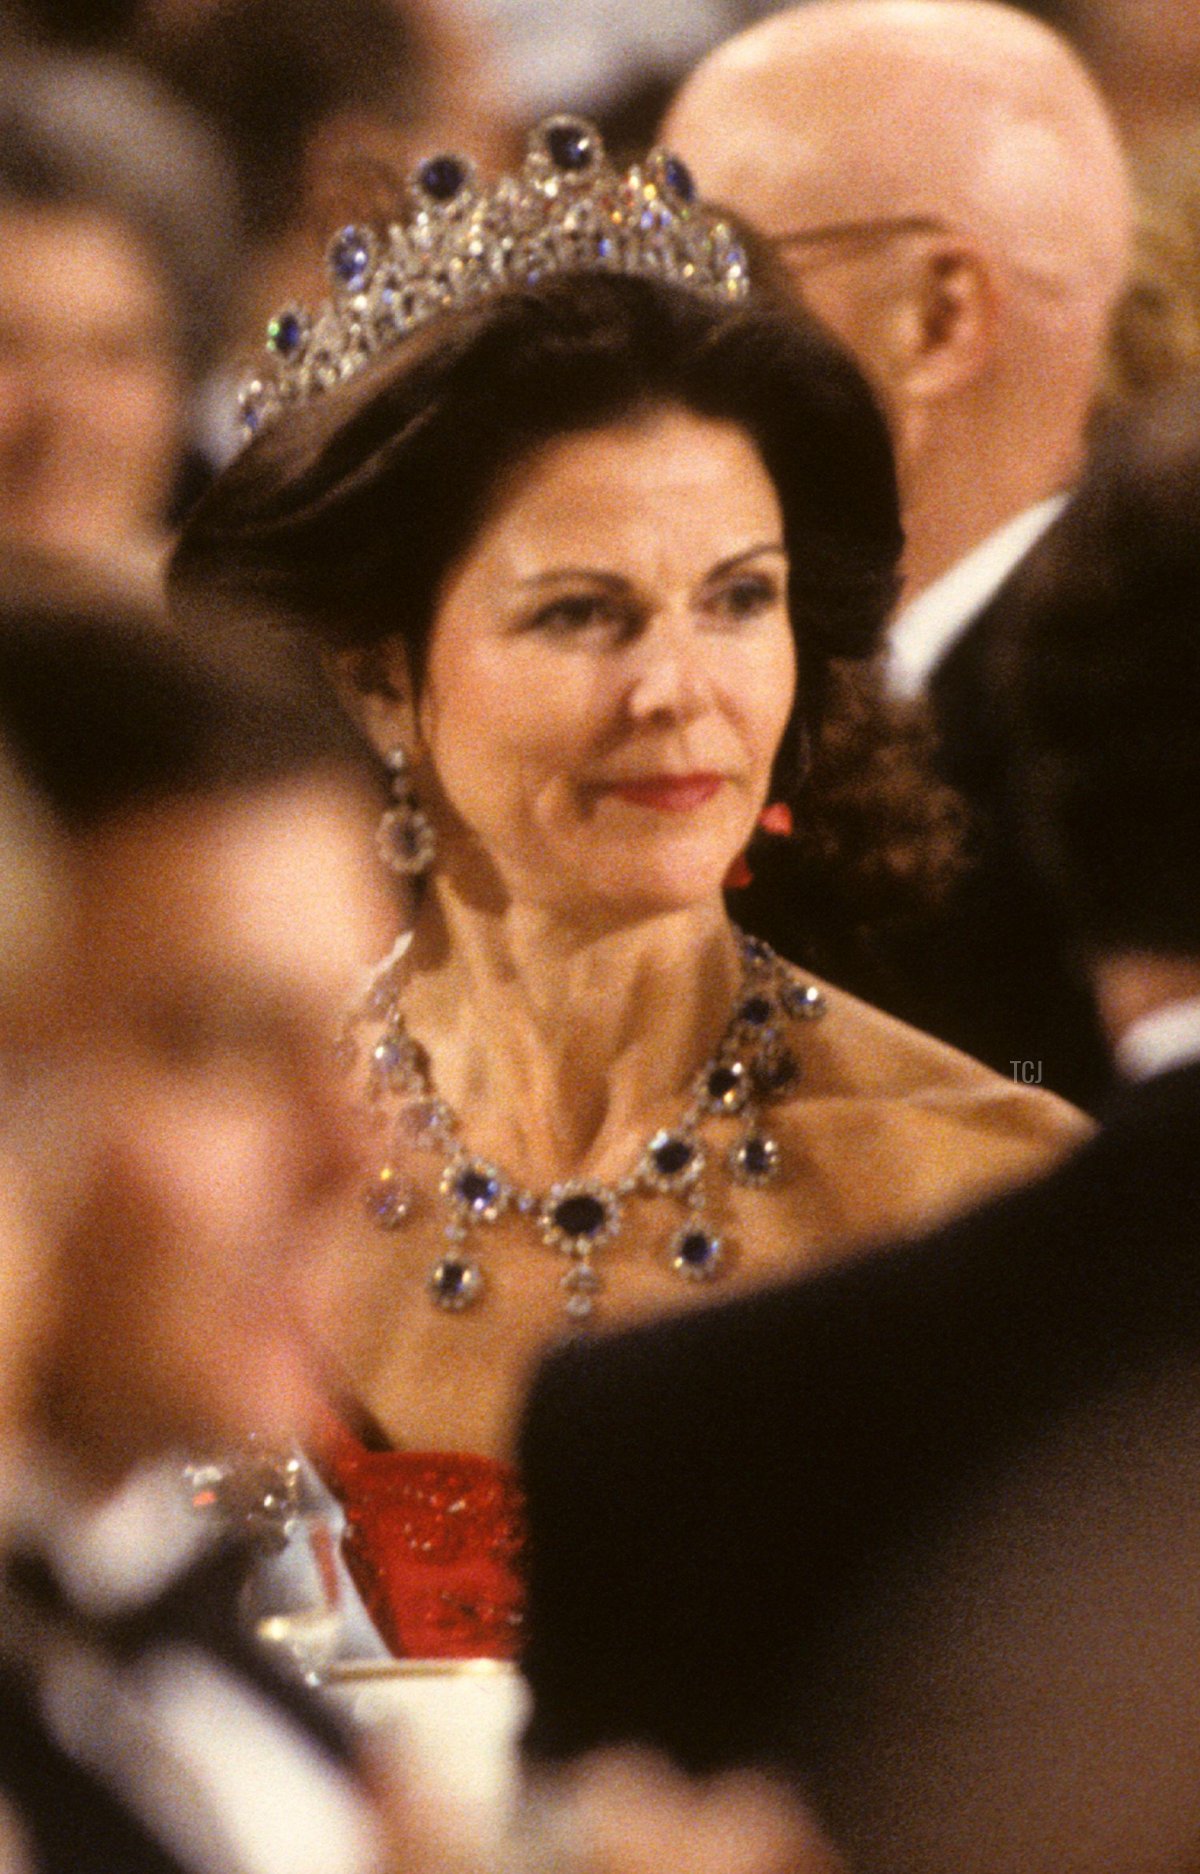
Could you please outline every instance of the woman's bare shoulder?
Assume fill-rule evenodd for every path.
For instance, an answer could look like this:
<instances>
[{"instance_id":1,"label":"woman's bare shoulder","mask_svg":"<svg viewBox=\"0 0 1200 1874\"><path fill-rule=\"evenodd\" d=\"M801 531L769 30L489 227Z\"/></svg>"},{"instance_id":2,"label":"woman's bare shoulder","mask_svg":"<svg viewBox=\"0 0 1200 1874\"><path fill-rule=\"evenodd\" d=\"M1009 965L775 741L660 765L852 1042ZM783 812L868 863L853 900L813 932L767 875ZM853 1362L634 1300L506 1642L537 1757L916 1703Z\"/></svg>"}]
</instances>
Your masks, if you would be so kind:
<instances>
[{"instance_id":1,"label":"woman's bare shoulder","mask_svg":"<svg viewBox=\"0 0 1200 1874\"><path fill-rule=\"evenodd\" d=\"M906 1233L1045 1171L1092 1134L1092 1122L1068 1103L1042 1089L1010 1081L962 1053L831 986L822 984L822 1014L806 1025L798 1043L800 1074L794 1094L776 1109L776 1129L816 1186L835 1197L850 1235Z\"/></svg>"},{"instance_id":2,"label":"woman's bare shoulder","mask_svg":"<svg viewBox=\"0 0 1200 1874\"><path fill-rule=\"evenodd\" d=\"M820 1015L805 1026L798 1043L802 1066L798 1092L802 1099L849 1097L901 1102L935 1110L961 1110L965 1115L989 1111L1018 1118L1032 1130L1081 1139L1093 1129L1089 1119L1066 1101L1044 1089L1002 1075L942 1041L806 973L796 972L796 979L818 990Z\"/></svg>"}]
</instances>

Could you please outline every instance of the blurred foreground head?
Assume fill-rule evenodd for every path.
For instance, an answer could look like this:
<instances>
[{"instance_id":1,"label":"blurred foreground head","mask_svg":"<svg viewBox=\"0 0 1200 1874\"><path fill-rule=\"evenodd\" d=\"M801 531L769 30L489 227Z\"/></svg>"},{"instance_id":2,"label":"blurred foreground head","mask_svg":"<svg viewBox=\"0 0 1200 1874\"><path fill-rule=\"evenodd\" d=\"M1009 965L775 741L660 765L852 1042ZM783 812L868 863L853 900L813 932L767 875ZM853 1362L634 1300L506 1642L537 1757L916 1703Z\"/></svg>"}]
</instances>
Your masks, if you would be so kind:
<instances>
[{"instance_id":1,"label":"blurred foreground head","mask_svg":"<svg viewBox=\"0 0 1200 1874\"><path fill-rule=\"evenodd\" d=\"M156 545L177 485L185 445L190 393L221 345L236 228L230 172L212 135L163 89L121 61L26 53L0 60L0 540L136 563Z\"/></svg>"},{"instance_id":2,"label":"blurred foreground head","mask_svg":"<svg viewBox=\"0 0 1200 1874\"><path fill-rule=\"evenodd\" d=\"M40 1388L41 1427L98 1487L172 1446L287 1430L304 1405L311 1348L325 1300L318 1248L325 1206L357 1169L356 1138L332 1044L343 1002L390 936L375 884L368 830L374 803L367 758L315 674L224 634L202 657L150 620L76 585L9 581L0 605L0 687L4 733L67 834L79 915L76 951L61 1013L75 1047L71 1108L87 1135L62 1147L83 1152L80 1191L63 1249L65 1291Z\"/></svg>"}]
</instances>

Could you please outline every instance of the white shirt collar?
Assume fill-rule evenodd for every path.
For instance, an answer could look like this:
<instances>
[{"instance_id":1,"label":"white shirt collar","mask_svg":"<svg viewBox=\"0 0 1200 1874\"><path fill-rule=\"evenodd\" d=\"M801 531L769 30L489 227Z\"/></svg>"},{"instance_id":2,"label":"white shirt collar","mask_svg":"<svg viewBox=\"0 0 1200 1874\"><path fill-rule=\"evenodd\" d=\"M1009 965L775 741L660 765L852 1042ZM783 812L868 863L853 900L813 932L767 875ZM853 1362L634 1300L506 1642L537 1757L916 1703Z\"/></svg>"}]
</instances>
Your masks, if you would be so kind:
<instances>
[{"instance_id":1,"label":"white shirt collar","mask_svg":"<svg viewBox=\"0 0 1200 1874\"><path fill-rule=\"evenodd\" d=\"M69 1599L83 1611L103 1616L131 1610L154 1599L214 1540L212 1522L194 1511L185 1484L183 1458L142 1467L99 1504L85 1501L55 1454L42 1449L17 1466L8 1529L11 1545L29 1544L44 1556Z\"/></svg>"},{"instance_id":2,"label":"white shirt collar","mask_svg":"<svg viewBox=\"0 0 1200 1874\"><path fill-rule=\"evenodd\" d=\"M934 670L1020 562L1063 511L1069 497L1059 493L1019 513L985 539L900 610L890 627L883 665L884 682L890 696L910 700L922 694Z\"/></svg>"},{"instance_id":3,"label":"white shirt collar","mask_svg":"<svg viewBox=\"0 0 1200 1874\"><path fill-rule=\"evenodd\" d=\"M1114 1050L1117 1069L1127 1079L1137 1082L1200 1060L1200 995L1168 1004L1137 1020L1124 1031Z\"/></svg>"}]
</instances>

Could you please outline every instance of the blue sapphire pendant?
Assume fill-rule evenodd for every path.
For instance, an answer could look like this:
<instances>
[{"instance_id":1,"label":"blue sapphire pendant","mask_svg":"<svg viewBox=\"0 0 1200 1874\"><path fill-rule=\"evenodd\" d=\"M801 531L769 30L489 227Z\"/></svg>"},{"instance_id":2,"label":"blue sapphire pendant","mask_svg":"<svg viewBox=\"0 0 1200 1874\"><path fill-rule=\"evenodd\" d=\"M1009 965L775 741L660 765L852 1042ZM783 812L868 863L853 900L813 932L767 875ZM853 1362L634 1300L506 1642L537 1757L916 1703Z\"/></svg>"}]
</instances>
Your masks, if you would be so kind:
<instances>
[{"instance_id":1,"label":"blue sapphire pendant","mask_svg":"<svg viewBox=\"0 0 1200 1874\"><path fill-rule=\"evenodd\" d=\"M440 1189L464 1221L495 1222L509 1204L512 1193L499 1170L482 1160L466 1159L450 1164L443 1173Z\"/></svg>"},{"instance_id":2,"label":"blue sapphire pendant","mask_svg":"<svg viewBox=\"0 0 1200 1874\"><path fill-rule=\"evenodd\" d=\"M655 1134L649 1143L638 1171L638 1181L656 1191L673 1194L682 1192L693 1186L704 1168L705 1155L699 1142L685 1133L664 1129Z\"/></svg>"},{"instance_id":3,"label":"blue sapphire pendant","mask_svg":"<svg viewBox=\"0 0 1200 1874\"><path fill-rule=\"evenodd\" d=\"M428 1287L437 1306L448 1311L458 1312L474 1304L485 1286L482 1270L473 1260L451 1251L438 1260L429 1276Z\"/></svg>"},{"instance_id":4,"label":"blue sapphire pendant","mask_svg":"<svg viewBox=\"0 0 1200 1874\"><path fill-rule=\"evenodd\" d=\"M709 1231L699 1222L693 1221L684 1225L675 1236L672 1244L671 1265L675 1272L688 1281L707 1281L716 1276L722 1267L724 1256L723 1244L719 1236Z\"/></svg>"},{"instance_id":5,"label":"blue sapphire pendant","mask_svg":"<svg viewBox=\"0 0 1200 1874\"><path fill-rule=\"evenodd\" d=\"M777 1045L765 1045L753 1063L752 1078L756 1096L763 1100L777 1100L790 1094L800 1077L799 1061L789 1048Z\"/></svg>"},{"instance_id":6,"label":"blue sapphire pendant","mask_svg":"<svg viewBox=\"0 0 1200 1874\"><path fill-rule=\"evenodd\" d=\"M707 1071L702 1084L701 1099L705 1111L715 1114L736 1114L746 1105L751 1089L747 1070L742 1060L732 1059L718 1063Z\"/></svg>"},{"instance_id":7,"label":"blue sapphire pendant","mask_svg":"<svg viewBox=\"0 0 1200 1874\"><path fill-rule=\"evenodd\" d=\"M778 1173L780 1161L780 1149L776 1141L764 1133L751 1132L731 1150L729 1157L729 1172L738 1183L751 1186L762 1186L772 1181Z\"/></svg>"},{"instance_id":8,"label":"blue sapphire pendant","mask_svg":"<svg viewBox=\"0 0 1200 1874\"><path fill-rule=\"evenodd\" d=\"M814 985L792 980L786 983L780 992L780 999L788 1014L797 1019L817 1019L825 1013L826 1003L822 991Z\"/></svg>"},{"instance_id":9,"label":"blue sapphire pendant","mask_svg":"<svg viewBox=\"0 0 1200 1874\"><path fill-rule=\"evenodd\" d=\"M736 1011L736 1018L739 1024L753 1032L762 1030L770 1024L774 1011L774 1007L770 998L761 992L755 992L743 998Z\"/></svg>"},{"instance_id":10,"label":"blue sapphire pendant","mask_svg":"<svg viewBox=\"0 0 1200 1874\"><path fill-rule=\"evenodd\" d=\"M543 1239L549 1246L568 1254L583 1255L611 1240L620 1226L621 1208L616 1194L605 1186L589 1181L572 1181L553 1186L540 1210L539 1218Z\"/></svg>"}]
</instances>

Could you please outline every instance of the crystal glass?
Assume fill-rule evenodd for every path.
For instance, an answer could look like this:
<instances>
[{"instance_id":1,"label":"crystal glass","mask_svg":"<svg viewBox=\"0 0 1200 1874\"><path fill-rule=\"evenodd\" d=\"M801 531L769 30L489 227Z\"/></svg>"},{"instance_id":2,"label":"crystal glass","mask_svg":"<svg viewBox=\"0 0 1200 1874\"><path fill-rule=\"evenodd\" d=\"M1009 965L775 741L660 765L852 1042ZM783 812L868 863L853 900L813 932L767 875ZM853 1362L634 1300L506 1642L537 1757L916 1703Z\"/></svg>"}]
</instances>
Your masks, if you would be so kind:
<instances>
[{"instance_id":1,"label":"crystal glass","mask_svg":"<svg viewBox=\"0 0 1200 1874\"><path fill-rule=\"evenodd\" d=\"M258 1569L247 1590L247 1611L257 1640L265 1646L286 1656L309 1685L320 1685L339 1648L344 1613L334 1531L323 1513L300 1513L288 1524L286 1545L280 1555Z\"/></svg>"}]
</instances>

